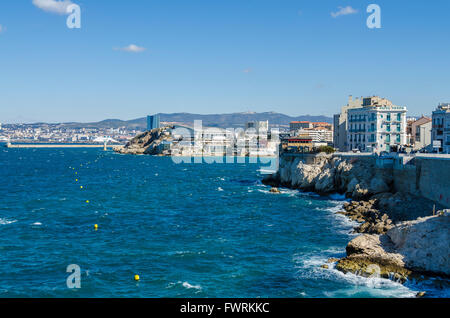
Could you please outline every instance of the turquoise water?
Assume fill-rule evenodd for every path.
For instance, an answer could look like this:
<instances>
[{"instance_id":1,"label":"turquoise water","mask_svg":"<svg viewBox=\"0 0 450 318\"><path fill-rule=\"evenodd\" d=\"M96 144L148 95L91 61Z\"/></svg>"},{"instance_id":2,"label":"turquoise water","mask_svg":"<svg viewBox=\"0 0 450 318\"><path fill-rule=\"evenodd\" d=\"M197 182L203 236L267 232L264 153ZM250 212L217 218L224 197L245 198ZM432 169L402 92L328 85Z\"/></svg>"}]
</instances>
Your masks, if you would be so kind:
<instances>
[{"instance_id":1,"label":"turquoise water","mask_svg":"<svg viewBox=\"0 0 450 318\"><path fill-rule=\"evenodd\" d=\"M410 297L417 291L388 280L368 279L320 267L330 257L339 257L345 255L345 246L352 237L352 224L344 217L336 214L344 200L341 196L324 197L284 189L282 194L271 194L268 187L262 185L259 164L174 164L170 158L120 155L98 149L0 149L0 297ZM81 267L81 289L68 289L66 267L75 263ZM140 282L134 281L134 274L140 274ZM93 225L99 224L96 232Z\"/></svg>"}]
</instances>

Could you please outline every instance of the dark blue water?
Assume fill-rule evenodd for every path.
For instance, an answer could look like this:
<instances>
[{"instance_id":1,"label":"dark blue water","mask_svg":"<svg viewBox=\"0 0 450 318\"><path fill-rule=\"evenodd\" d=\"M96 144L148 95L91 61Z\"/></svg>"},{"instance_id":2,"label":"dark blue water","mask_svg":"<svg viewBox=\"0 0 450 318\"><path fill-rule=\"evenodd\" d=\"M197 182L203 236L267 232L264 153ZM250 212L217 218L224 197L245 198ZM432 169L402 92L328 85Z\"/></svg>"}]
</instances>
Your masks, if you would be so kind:
<instances>
[{"instance_id":1,"label":"dark blue water","mask_svg":"<svg viewBox=\"0 0 450 318\"><path fill-rule=\"evenodd\" d=\"M328 198L287 190L280 194L271 194L261 182L258 164L174 164L170 158L120 155L95 149L0 149L0 297L404 297L413 295L414 291L392 281L367 279L320 267L330 257L344 256L352 225L347 219L335 213L343 202L338 197ZM81 267L81 289L68 289L66 267L75 263ZM134 282L134 274L140 274L140 282Z\"/></svg>"}]
</instances>

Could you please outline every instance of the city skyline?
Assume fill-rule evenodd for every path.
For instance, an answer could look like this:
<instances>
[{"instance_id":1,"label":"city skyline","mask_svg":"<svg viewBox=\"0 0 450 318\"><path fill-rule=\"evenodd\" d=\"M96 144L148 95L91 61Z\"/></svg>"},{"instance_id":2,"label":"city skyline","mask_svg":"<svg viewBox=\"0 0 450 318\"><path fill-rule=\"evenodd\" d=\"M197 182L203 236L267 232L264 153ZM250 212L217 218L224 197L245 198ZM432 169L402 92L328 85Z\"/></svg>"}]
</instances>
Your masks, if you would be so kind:
<instances>
[{"instance_id":1,"label":"city skyline","mask_svg":"<svg viewBox=\"0 0 450 318\"><path fill-rule=\"evenodd\" d=\"M24 0L0 4L0 99L0 123L34 122L93 122L111 118L127 120L142 117L150 113L171 113L184 112L206 114L245 112L276 112L294 116L306 114L332 116L346 103L348 95L361 96L381 95L388 98L398 105L406 106L411 115L430 114L440 102L448 102L448 95L450 62L447 57L450 46L448 41L449 27L446 23L446 13L450 8L448 1L405 3L375 2L381 7L382 29L369 29L366 25L368 1L324 1L319 4L300 1L285 1L281 7L276 1L220 2L196 1L188 4L178 1L159 3L145 1L109 2L65 1L81 5L82 29L67 29L65 16L54 1Z\"/></svg>"}]
</instances>

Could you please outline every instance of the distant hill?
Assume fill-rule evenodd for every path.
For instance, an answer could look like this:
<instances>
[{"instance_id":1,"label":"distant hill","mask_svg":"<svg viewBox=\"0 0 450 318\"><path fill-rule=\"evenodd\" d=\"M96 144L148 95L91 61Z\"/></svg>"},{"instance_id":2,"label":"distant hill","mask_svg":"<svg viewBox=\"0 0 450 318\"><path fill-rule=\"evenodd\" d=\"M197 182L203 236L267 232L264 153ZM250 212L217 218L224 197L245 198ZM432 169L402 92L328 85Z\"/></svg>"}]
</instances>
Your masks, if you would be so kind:
<instances>
[{"instance_id":1,"label":"distant hill","mask_svg":"<svg viewBox=\"0 0 450 318\"><path fill-rule=\"evenodd\" d=\"M279 113L272 112L254 113L246 113L214 114L203 115L199 114L184 113L160 114L162 122L173 122L182 123L191 126L193 125L194 120L202 120L203 126L227 128L243 127L247 121L259 121L268 120L271 126L275 125L286 126L292 121L301 121L324 122L332 123L332 118L325 116L314 116L306 115L294 117ZM109 119L93 123L65 123L64 126L75 128L113 128L126 127L130 129L146 129L146 117L126 121L115 119Z\"/></svg>"}]
</instances>

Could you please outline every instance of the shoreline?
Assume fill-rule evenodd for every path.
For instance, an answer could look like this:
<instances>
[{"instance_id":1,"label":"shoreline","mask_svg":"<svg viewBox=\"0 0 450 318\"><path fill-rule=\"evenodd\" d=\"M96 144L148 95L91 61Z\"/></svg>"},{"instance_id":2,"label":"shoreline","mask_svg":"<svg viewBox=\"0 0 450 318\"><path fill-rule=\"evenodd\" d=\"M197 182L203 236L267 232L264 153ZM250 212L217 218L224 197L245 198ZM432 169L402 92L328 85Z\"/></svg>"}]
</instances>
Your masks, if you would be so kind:
<instances>
[{"instance_id":1,"label":"shoreline","mask_svg":"<svg viewBox=\"0 0 450 318\"><path fill-rule=\"evenodd\" d=\"M375 167L373 163L368 163L366 159L342 158L322 154L309 159L280 156L280 169L274 174L263 178L262 183L273 188L269 192L279 193L278 187L310 192L327 196L337 193L350 200L339 206L340 211L334 213L345 216L351 221L358 222L352 230L359 235L348 242L346 249L346 256L340 259L331 259L321 266L324 268L332 267L344 273L350 272L362 277L373 277L374 273L380 277L403 283L408 281L425 280L432 278L442 278L446 285L449 277L448 246L448 226L450 211L440 207L438 203L416 194L397 192L393 190L392 174L389 169ZM433 205L438 208L433 216Z\"/></svg>"},{"instance_id":2,"label":"shoreline","mask_svg":"<svg viewBox=\"0 0 450 318\"><path fill-rule=\"evenodd\" d=\"M400 256L386 234L387 230L382 234L367 234L359 228L370 221L361 221L358 214L355 218L352 209L349 209L350 213L346 212L346 207L364 204L369 201L361 200L353 200L352 198L346 197L341 193L321 193L313 191L306 192L300 189L281 186L278 188L265 184L272 188L268 191L273 194L281 194L280 189L294 190L312 195L326 198L330 201L343 201L336 205L337 212L333 211L331 213L336 216L340 215L344 216L349 223L351 230L347 235L354 236L346 245L346 256L342 257L329 257L320 267L324 269L331 269L336 270L344 274L351 273L357 276L369 279L372 278L379 278L403 285L408 288L421 287L419 284L423 282L440 281L440 283L449 284L450 275L428 271L424 271L413 269L406 267L404 263L396 263L395 258ZM374 249L379 249L380 254L376 255L364 255L365 251L361 251L360 248L369 250ZM426 297L427 293L421 289L414 291L416 298ZM344 197L337 199L332 197L337 195ZM374 241L367 244L366 238ZM438 218L444 215L436 215L431 217ZM379 268L379 273L375 268L377 267ZM352 249L356 249L353 251L348 251Z\"/></svg>"}]
</instances>

